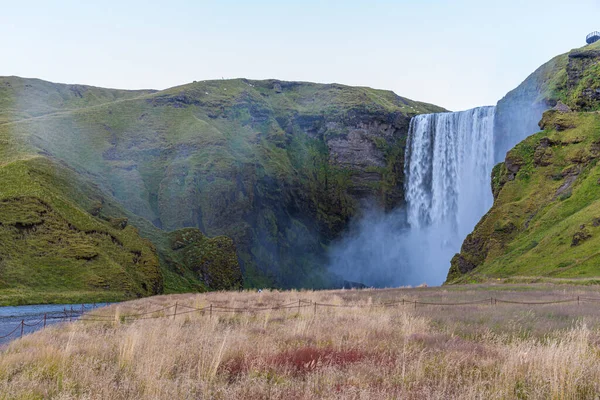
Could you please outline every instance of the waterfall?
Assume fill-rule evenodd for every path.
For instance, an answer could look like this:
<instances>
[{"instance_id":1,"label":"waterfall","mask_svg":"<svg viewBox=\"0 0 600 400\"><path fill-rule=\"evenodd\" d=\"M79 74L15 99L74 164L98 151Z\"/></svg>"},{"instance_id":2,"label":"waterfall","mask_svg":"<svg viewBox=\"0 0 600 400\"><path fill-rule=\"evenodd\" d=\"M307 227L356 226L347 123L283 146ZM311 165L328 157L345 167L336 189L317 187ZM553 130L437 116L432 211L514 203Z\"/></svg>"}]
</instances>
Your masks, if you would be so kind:
<instances>
[{"instance_id":1,"label":"waterfall","mask_svg":"<svg viewBox=\"0 0 600 400\"><path fill-rule=\"evenodd\" d=\"M490 185L490 176L494 161L493 134L495 107L489 106L460 112L418 115L411 120L405 161L407 218L411 230L420 232L422 251L436 263L444 262L446 271L453 254L459 251L462 241L491 206L493 201Z\"/></svg>"},{"instance_id":2,"label":"waterfall","mask_svg":"<svg viewBox=\"0 0 600 400\"><path fill-rule=\"evenodd\" d=\"M490 178L494 157L493 131L495 107L484 107L462 112L419 115L411 119L405 161L405 196L408 207L387 213L369 209L362 218L354 223L345 238L331 246L329 270L348 280L363 283L369 286L384 287L422 284L439 285L446 279L452 256L459 251L463 240L492 205Z\"/></svg>"}]
</instances>

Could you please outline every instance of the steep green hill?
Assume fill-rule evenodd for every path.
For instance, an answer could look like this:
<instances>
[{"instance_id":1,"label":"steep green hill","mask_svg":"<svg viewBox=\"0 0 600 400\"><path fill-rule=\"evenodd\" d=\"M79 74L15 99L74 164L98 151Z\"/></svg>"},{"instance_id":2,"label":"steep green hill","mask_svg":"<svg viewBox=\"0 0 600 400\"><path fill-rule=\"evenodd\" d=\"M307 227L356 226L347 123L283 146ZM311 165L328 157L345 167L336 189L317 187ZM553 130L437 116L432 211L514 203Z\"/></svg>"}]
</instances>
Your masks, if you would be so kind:
<instances>
[{"instance_id":1,"label":"steep green hill","mask_svg":"<svg viewBox=\"0 0 600 400\"><path fill-rule=\"evenodd\" d=\"M156 252L152 243L140 237L136 229L127 225L127 219L98 218L88 212L100 198L94 188L80 179L70 170L43 157L34 156L0 165L0 293L0 304L58 301L117 300L159 293L163 291L163 281Z\"/></svg>"},{"instance_id":2,"label":"steep green hill","mask_svg":"<svg viewBox=\"0 0 600 400\"><path fill-rule=\"evenodd\" d=\"M540 99L547 104L554 104L555 108L544 113L540 126L543 131L529 137L508 152L505 162L495 166L492 177L492 188L495 198L494 205L464 242L460 253L453 258L448 278L449 283L478 281L501 278L522 279L555 278L584 280L597 279L600 273L600 168L598 161L600 154L600 95L600 42L558 57L539 70L524 85L530 85L532 80L537 80Z\"/></svg>"},{"instance_id":3,"label":"steep green hill","mask_svg":"<svg viewBox=\"0 0 600 400\"><path fill-rule=\"evenodd\" d=\"M206 238L196 229L192 229L193 239L188 246L195 250L194 256L183 259L173 237L186 233L177 231L169 235L123 209L114 199L101 192L98 187L65 165L42 156L30 156L0 165L0 293L0 305L55 302L114 301L173 291L228 289L241 286L241 272L237 263L234 246L228 238ZM151 241L140 236L138 228L142 230ZM216 246L219 250L218 254L213 254Z\"/></svg>"},{"instance_id":4,"label":"steep green hill","mask_svg":"<svg viewBox=\"0 0 600 400\"><path fill-rule=\"evenodd\" d=\"M444 110L438 107L402 98L389 91L344 86L293 82L234 80L196 82L162 91L122 91L9 77L0 79L0 168L8 170L10 166L41 159L53 167L46 172L50 183L57 165L72 175L55 195L65 197L96 223L107 225L128 217L127 229L138 228L140 235L153 243L162 278L156 290L175 291L229 288L240 286L239 259L246 286L319 287L330 285L332 277L325 271L327 245L346 228L350 218L359 214L364 201L368 199L389 210L403 202L403 151L411 115ZM86 194L75 190L81 180L94 189ZM23 198L27 190L19 189L1 198ZM50 205L45 191L36 198ZM12 252L17 255L20 244L14 244ZM67 225L77 226L66 216ZM81 259L72 265L83 266ZM102 198L100 202L87 199Z\"/></svg>"}]
</instances>

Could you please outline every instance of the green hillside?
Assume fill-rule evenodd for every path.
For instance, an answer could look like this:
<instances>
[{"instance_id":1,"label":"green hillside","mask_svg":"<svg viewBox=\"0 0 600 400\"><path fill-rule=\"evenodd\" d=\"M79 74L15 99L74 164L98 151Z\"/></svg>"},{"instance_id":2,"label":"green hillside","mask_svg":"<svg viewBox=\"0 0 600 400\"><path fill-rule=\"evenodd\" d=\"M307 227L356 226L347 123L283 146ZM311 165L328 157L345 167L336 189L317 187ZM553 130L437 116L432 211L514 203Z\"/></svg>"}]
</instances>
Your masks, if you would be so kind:
<instances>
[{"instance_id":1,"label":"green hillside","mask_svg":"<svg viewBox=\"0 0 600 400\"><path fill-rule=\"evenodd\" d=\"M80 85L61 85L37 79L27 79L13 76L0 78L0 123L32 118L78 109L96 106L108 103L137 97L144 94L154 93L154 90L142 90L136 91L109 89Z\"/></svg>"},{"instance_id":2,"label":"green hillside","mask_svg":"<svg viewBox=\"0 0 600 400\"><path fill-rule=\"evenodd\" d=\"M41 156L31 156L0 165L0 301L0 305L55 302L116 301L169 292L240 288L242 279L233 244L230 239L221 237L207 238L196 229L191 229L194 240L189 240L188 247L196 252L190 257L181 255L175 238L187 232L178 230L169 235L123 209L114 199L102 193L95 185L64 165ZM139 227L150 240L140 236Z\"/></svg>"},{"instance_id":3,"label":"green hillside","mask_svg":"<svg viewBox=\"0 0 600 400\"><path fill-rule=\"evenodd\" d=\"M163 291L163 280L157 255L151 242L140 237L137 230L126 223L127 219L106 218L96 217L89 212L101 199L91 186L82 181L70 170L43 157L33 156L0 165L0 286L0 304L49 302L69 302L118 300L155 294Z\"/></svg>"},{"instance_id":4,"label":"green hillside","mask_svg":"<svg viewBox=\"0 0 600 400\"><path fill-rule=\"evenodd\" d=\"M84 231L102 231L120 239L122 247L87 238L75 246L83 254L70 254L70 244L60 251L50 237L37 238L39 250L34 258L19 250L29 246L29 230L24 241L5 242L0 256L11 260L12 269L0 269L7 299L20 288L25 292L34 285L27 272L45 263L69 269L67 281L55 283L51 275L60 270L48 267L47 274L35 284L63 293L69 290L108 292L108 285L94 283L95 275L107 264L102 282L113 279L110 296L137 296L160 292L239 288L243 279L245 286L328 287L334 278L325 271L327 245L343 232L351 218L360 213L362 202L369 198L387 210L403 203L403 154L410 117L418 113L444 111L438 107L402 98L391 92L366 88L293 82L234 80L196 82L162 91L124 91L76 85L65 85L14 77L0 78L0 169L8 183L0 180L0 198L10 200L10 207L20 208L15 199L23 199L34 215L42 204L62 211L50 198L59 198L71 208L62 213L63 225L34 232L58 236L71 226ZM155 269L137 274L134 260L126 259L131 252L122 234L146 245ZM43 185L16 178L15 168L28 177L33 162L44 177ZM80 218L99 226L94 228L78 227ZM132 276L124 280L116 272L119 266ZM20 221L1 222L1 227L14 226ZM46 188L33 194L29 193L39 184ZM127 217L126 228L118 226Z\"/></svg>"},{"instance_id":5,"label":"green hillside","mask_svg":"<svg viewBox=\"0 0 600 400\"><path fill-rule=\"evenodd\" d=\"M554 109L544 113L540 126L543 131L529 137L508 152L505 162L495 166L492 177L492 188L495 198L494 205L464 242L460 253L453 258L448 278L448 283L485 281L493 279L528 280L536 279L596 281L600 273L600 173L598 162L600 155L600 54L600 42L557 57L537 72L545 76L531 76L525 86L536 80L543 83L539 86L541 99L547 103L557 105Z\"/></svg>"}]
</instances>

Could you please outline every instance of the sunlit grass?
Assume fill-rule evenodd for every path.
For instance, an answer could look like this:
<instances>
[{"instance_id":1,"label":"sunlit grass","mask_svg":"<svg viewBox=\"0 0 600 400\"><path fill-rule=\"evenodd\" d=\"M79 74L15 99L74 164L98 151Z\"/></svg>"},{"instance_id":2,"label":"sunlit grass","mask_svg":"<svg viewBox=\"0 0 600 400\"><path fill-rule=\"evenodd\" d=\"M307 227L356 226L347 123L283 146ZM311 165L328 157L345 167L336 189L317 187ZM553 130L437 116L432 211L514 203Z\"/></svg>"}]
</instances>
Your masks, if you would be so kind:
<instances>
[{"instance_id":1,"label":"sunlit grass","mask_svg":"<svg viewBox=\"0 0 600 400\"><path fill-rule=\"evenodd\" d=\"M594 288L539 286L507 286L498 291L492 286L350 291L240 293L236 292L161 296L116 305L93 312L111 317L105 321L83 321L55 326L13 342L0 352L0 398L62 398L175 399L200 398L245 399L390 398L425 399L594 398L600 388L600 359L598 348L600 311L595 303L531 306L510 304L454 306L415 306L409 300L456 302L491 297L525 301L597 296ZM126 316L159 309L177 302L179 313L197 308L206 310L172 316L174 309L163 310L162 318L131 321ZM293 303L299 300L310 302L291 308L250 313L217 311L217 307L261 307ZM350 306L342 308L318 306L315 312L314 302ZM407 302L390 307L378 305L403 299Z\"/></svg>"}]
</instances>

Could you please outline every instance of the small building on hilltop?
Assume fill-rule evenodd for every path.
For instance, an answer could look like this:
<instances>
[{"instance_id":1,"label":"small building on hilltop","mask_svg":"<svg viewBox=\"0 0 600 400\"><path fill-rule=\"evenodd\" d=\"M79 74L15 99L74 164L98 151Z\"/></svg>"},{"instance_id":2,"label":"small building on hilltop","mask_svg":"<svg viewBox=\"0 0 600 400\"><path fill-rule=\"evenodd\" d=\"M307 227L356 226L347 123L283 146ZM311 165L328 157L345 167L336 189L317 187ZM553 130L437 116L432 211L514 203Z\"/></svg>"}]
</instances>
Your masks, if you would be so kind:
<instances>
[{"instance_id":1,"label":"small building on hilltop","mask_svg":"<svg viewBox=\"0 0 600 400\"><path fill-rule=\"evenodd\" d=\"M596 42L596 41L600 40L600 32L596 31L594 31L586 36L586 40L587 44L591 44Z\"/></svg>"}]
</instances>

